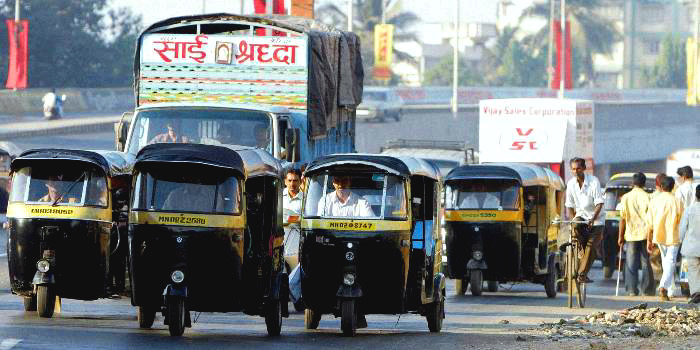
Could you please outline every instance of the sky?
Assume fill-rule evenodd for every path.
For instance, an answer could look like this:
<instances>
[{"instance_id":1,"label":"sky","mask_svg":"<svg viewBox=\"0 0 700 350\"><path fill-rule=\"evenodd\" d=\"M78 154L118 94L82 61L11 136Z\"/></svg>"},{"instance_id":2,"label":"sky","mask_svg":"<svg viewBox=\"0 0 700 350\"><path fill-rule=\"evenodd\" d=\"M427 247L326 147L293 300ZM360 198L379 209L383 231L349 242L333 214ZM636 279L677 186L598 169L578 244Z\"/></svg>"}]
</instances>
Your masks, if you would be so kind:
<instances>
[{"instance_id":1,"label":"sky","mask_svg":"<svg viewBox=\"0 0 700 350\"><path fill-rule=\"evenodd\" d=\"M171 17L203 13L203 7L208 13L219 12L225 12L240 13L241 1L244 3L244 12L250 14L253 9L253 0L112 0L113 6L130 8L135 14L142 14L144 25L149 25L157 21ZM436 1L424 0L403 0L403 9L417 13L424 22L439 23L453 20L455 0L440 0ZM496 22L496 6L497 0L458 0L462 2L461 10L462 22ZM341 8L345 8L346 0L316 0L316 6L327 2L334 3ZM527 0L515 0L515 2L530 2Z\"/></svg>"}]
</instances>

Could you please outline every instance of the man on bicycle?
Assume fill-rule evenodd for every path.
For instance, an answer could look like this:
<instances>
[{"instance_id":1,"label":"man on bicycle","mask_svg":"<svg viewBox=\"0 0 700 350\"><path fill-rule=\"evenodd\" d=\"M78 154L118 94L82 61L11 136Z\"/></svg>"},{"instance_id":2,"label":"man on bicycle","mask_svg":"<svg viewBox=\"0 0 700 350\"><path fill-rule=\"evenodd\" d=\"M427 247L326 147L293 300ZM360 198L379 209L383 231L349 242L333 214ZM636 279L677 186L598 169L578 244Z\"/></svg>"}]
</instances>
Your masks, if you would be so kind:
<instances>
[{"instance_id":1,"label":"man on bicycle","mask_svg":"<svg viewBox=\"0 0 700 350\"><path fill-rule=\"evenodd\" d=\"M592 264L596 257L595 248L602 238L604 219L600 214L604 200L603 193L598 179L594 176L585 173L586 166L584 158L573 158L570 161L571 172L575 175L567 182L565 206L568 218L574 218L575 221L584 221L587 223L576 225L573 234L578 240L583 252L577 274L577 278L580 283L592 283L593 281L588 278L588 273Z\"/></svg>"}]
</instances>

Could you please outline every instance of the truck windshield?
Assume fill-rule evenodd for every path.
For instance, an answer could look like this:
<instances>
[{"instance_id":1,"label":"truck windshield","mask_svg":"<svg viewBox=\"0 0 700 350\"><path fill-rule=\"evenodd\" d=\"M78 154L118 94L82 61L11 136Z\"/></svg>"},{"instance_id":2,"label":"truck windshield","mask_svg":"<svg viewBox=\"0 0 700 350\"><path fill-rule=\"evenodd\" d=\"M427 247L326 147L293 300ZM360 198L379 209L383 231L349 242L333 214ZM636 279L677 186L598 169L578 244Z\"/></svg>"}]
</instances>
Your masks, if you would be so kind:
<instances>
[{"instance_id":1,"label":"truck windshield","mask_svg":"<svg viewBox=\"0 0 700 350\"><path fill-rule=\"evenodd\" d=\"M404 189L405 183L401 177L377 173L370 173L340 174L335 173L315 175L309 179L309 187L305 194L304 217L335 217L373 219L391 219L396 220L405 219L407 212L406 198Z\"/></svg>"},{"instance_id":2,"label":"truck windshield","mask_svg":"<svg viewBox=\"0 0 700 350\"><path fill-rule=\"evenodd\" d=\"M233 109L192 107L193 108L178 107L147 110L140 111L137 115L134 124L127 151L129 153L135 154L146 145L156 143L193 143L217 145L222 144L242 145L261 148L271 152L271 124L269 115L265 112Z\"/></svg>"},{"instance_id":3,"label":"truck windshield","mask_svg":"<svg viewBox=\"0 0 700 350\"><path fill-rule=\"evenodd\" d=\"M445 193L446 197L445 203L447 209L495 209L499 210L506 209L517 209L518 205L518 191L519 187L517 183L513 181L495 180L486 180L477 179L473 180L465 180L448 182Z\"/></svg>"}]
</instances>

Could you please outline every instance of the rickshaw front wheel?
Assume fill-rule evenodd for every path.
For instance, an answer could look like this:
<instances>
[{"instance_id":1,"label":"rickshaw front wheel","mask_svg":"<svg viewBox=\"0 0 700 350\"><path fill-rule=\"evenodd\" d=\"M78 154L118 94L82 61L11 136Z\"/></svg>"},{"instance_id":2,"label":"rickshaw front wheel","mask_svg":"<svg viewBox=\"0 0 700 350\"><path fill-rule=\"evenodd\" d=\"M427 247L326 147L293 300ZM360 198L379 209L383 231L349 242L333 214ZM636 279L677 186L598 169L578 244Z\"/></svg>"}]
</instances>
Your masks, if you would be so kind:
<instances>
[{"instance_id":1,"label":"rickshaw front wheel","mask_svg":"<svg viewBox=\"0 0 700 350\"><path fill-rule=\"evenodd\" d=\"M278 300L272 300L267 307L267 311L265 316L265 320L267 331L269 336L276 336L280 335L281 331L282 323L282 311L281 302L278 298Z\"/></svg>"},{"instance_id":2,"label":"rickshaw front wheel","mask_svg":"<svg viewBox=\"0 0 700 350\"><path fill-rule=\"evenodd\" d=\"M441 330L444 317L444 304L445 302L444 291L439 293L440 299L430 304L426 314L426 318L430 332L440 332Z\"/></svg>"},{"instance_id":3,"label":"rickshaw front wheel","mask_svg":"<svg viewBox=\"0 0 700 350\"><path fill-rule=\"evenodd\" d=\"M357 318L355 306L355 300L343 300L341 307L341 328L343 335L348 337L356 335L357 323Z\"/></svg>"},{"instance_id":4,"label":"rickshaw front wheel","mask_svg":"<svg viewBox=\"0 0 700 350\"><path fill-rule=\"evenodd\" d=\"M548 298L555 298L557 294L557 280L558 272L556 266L552 264L549 269L548 273L545 280L544 286L546 294Z\"/></svg>"},{"instance_id":5,"label":"rickshaw front wheel","mask_svg":"<svg viewBox=\"0 0 700 350\"><path fill-rule=\"evenodd\" d=\"M32 294L31 296L27 297L28 296L23 297L24 309L26 311L37 311L37 299L36 294Z\"/></svg>"},{"instance_id":6,"label":"rickshaw front wheel","mask_svg":"<svg viewBox=\"0 0 700 350\"><path fill-rule=\"evenodd\" d=\"M40 317L45 318L52 318L54 311L56 298L56 294L53 286L49 285L38 285L37 288L37 310Z\"/></svg>"},{"instance_id":7,"label":"rickshaw front wheel","mask_svg":"<svg viewBox=\"0 0 700 350\"><path fill-rule=\"evenodd\" d=\"M167 301L168 325L169 332L171 336L180 336L184 333L185 323L185 315L184 298L180 297L169 297Z\"/></svg>"},{"instance_id":8,"label":"rickshaw front wheel","mask_svg":"<svg viewBox=\"0 0 700 350\"><path fill-rule=\"evenodd\" d=\"M481 270L475 270L477 269L470 271L470 286L471 294L474 296L479 296L482 294L483 282L483 275Z\"/></svg>"},{"instance_id":9,"label":"rickshaw front wheel","mask_svg":"<svg viewBox=\"0 0 700 350\"><path fill-rule=\"evenodd\" d=\"M310 309L305 309L304 321L304 325L306 329L317 329L319 325L321 318L321 314Z\"/></svg>"},{"instance_id":10,"label":"rickshaw front wheel","mask_svg":"<svg viewBox=\"0 0 700 350\"><path fill-rule=\"evenodd\" d=\"M137 318L140 328L145 329L150 329L154 322L156 314L156 310L148 307L138 306Z\"/></svg>"},{"instance_id":11,"label":"rickshaw front wheel","mask_svg":"<svg viewBox=\"0 0 700 350\"><path fill-rule=\"evenodd\" d=\"M454 293L458 296L462 296L466 292L468 285L468 281L467 281L463 279L456 279L455 282L456 293Z\"/></svg>"}]
</instances>

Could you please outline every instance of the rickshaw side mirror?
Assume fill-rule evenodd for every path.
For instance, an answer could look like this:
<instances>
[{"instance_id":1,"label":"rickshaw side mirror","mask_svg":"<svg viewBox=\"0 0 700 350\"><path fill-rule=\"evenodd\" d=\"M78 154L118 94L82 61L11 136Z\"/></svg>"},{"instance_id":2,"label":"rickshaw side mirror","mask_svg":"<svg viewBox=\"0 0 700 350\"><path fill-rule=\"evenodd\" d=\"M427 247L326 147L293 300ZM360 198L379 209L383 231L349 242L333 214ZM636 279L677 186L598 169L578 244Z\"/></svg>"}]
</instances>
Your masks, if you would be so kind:
<instances>
[{"instance_id":1,"label":"rickshaw side mirror","mask_svg":"<svg viewBox=\"0 0 700 350\"><path fill-rule=\"evenodd\" d=\"M300 160L300 132L299 128L289 128L285 134L285 140L286 160L290 162L296 162Z\"/></svg>"},{"instance_id":2,"label":"rickshaw side mirror","mask_svg":"<svg viewBox=\"0 0 700 350\"><path fill-rule=\"evenodd\" d=\"M129 127L131 119L133 115L133 112L124 112L120 121L114 124L115 138L115 143L117 151L124 151L128 134Z\"/></svg>"}]
</instances>

